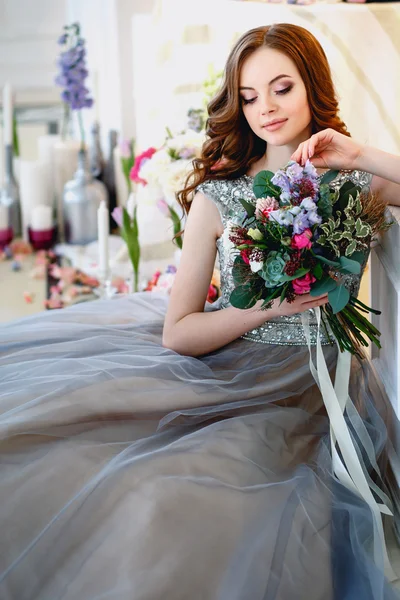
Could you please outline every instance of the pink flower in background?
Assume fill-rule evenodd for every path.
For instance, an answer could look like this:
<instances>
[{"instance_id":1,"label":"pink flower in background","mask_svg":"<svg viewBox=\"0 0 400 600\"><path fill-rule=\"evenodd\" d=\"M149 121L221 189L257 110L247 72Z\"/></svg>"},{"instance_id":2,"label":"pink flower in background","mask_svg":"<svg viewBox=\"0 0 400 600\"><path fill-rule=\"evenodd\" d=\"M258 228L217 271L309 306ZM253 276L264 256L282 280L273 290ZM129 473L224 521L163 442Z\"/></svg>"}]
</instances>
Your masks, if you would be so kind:
<instances>
[{"instance_id":1,"label":"pink flower in background","mask_svg":"<svg viewBox=\"0 0 400 600\"><path fill-rule=\"evenodd\" d=\"M128 159L131 157L132 151L131 144L130 140L126 139L125 139L120 142L120 152L121 158L125 158Z\"/></svg>"},{"instance_id":2,"label":"pink flower in background","mask_svg":"<svg viewBox=\"0 0 400 600\"><path fill-rule=\"evenodd\" d=\"M111 214L112 217L116 223L120 228L122 228L123 222L123 210L121 206L117 206L119 207L115 207Z\"/></svg>"},{"instance_id":3,"label":"pink flower in background","mask_svg":"<svg viewBox=\"0 0 400 600\"><path fill-rule=\"evenodd\" d=\"M136 183L140 183L147 186L147 181L139 176L140 170L144 162L150 159L157 150L156 148L151 147L144 152L136 156L134 164L130 172L130 179Z\"/></svg>"},{"instance_id":4,"label":"pink flower in background","mask_svg":"<svg viewBox=\"0 0 400 600\"><path fill-rule=\"evenodd\" d=\"M292 283L293 289L296 294L302 294L309 293L311 288L312 283L313 283L317 280L312 274L308 273L300 278L293 280Z\"/></svg>"},{"instance_id":5,"label":"pink flower in background","mask_svg":"<svg viewBox=\"0 0 400 600\"><path fill-rule=\"evenodd\" d=\"M304 248L311 248L312 244L311 242L312 234L312 233L310 229L306 229L300 234L296 234L292 237L291 248L295 248L300 250Z\"/></svg>"}]
</instances>

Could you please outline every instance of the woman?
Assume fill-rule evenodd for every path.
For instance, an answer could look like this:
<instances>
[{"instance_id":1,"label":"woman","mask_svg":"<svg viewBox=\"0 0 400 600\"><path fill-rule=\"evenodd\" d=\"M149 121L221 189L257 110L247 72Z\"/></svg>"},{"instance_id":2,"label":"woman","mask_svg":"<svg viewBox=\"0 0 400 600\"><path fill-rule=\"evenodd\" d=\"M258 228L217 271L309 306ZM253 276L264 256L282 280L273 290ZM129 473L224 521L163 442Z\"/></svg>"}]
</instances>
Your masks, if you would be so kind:
<instances>
[{"instance_id":1,"label":"woman","mask_svg":"<svg viewBox=\"0 0 400 600\"><path fill-rule=\"evenodd\" d=\"M167 310L165 298L144 293L116 301L103 301L26 319L6 326L2 334L1 445L2 458L0 515L2 524L0 598L27 598L216 599L389 599L400 597L383 575L383 559L375 554L377 534L369 505L333 477L328 418L318 389L312 377L299 313L327 302L325 295L316 299L306 294L265 311L241 310L228 306L233 283L225 231L243 193L251 200L253 176L262 169L276 170L293 157L318 152L317 167L350 167L353 171L339 174L338 183L350 178L367 188L372 178L362 168L397 182L388 164L400 164L397 158L365 162L340 121L327 61L319 44L306 30L288 24L251 30L239 40L229 55L223 87L209 107L208 140L195 170L193 183L179 196L186 209L195 189L185 230L182 259ZM366 469L390 506L387 454L397 421L368 361L353 360L346 417ZM219 306L203 307L218 248L222 275L222 296ZM325 360L334 372L337 350L325 345ZM311 339L316 342L316 327L311 322ZM384 181L381 194L392 186Z\"/></svg>"}]
</instances>

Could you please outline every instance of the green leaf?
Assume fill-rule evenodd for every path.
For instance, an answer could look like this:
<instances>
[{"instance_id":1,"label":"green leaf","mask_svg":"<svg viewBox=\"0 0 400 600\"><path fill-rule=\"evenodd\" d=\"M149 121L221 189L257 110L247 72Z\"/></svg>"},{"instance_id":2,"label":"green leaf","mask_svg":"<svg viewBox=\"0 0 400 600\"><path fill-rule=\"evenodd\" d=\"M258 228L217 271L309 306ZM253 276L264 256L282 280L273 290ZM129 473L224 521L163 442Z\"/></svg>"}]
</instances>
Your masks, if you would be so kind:
<instances>
[{"instance_id":1,"label":"green leaf","mask_svg":"<svg viewBox=\"0 0 400 600\"><path fill-rule=\"evenodd\" d=\"M280 279L280 281L288 282L298 278L302 277L310 271L310 268L301 268L296 271L293 276L283 275Z\"/></svg>"},{"instance_id":2,"label":"green leaf","mask_svg":"<svg viewBox=\"0 0 400 600\"><path fill-rule=\"evenodd\" d=\"M315 279L320 280L322 277L324 272L322 267L320 263L317 263L314 268L313 271L313 275L317 278Z\"/></svg>"},{"instance_id":3,"label":"green leaf","mask_svg":"<svg viewBox=\"0 0 400 600\"><path fill-rule=\"evenodd\" d=\"M333 314L336 314L342 310L346 306L349 301L350 297L350 293L347 288L343 285L339 285L332 291L328 292L328 299L331 306Z\"/></svg>"},{"instance_id":4,"label":"green leaf","mask_svg":"<svg viewBox=\"0 0 400 600\"><path fill-rule=\"evenodd\" d=\"M346 256L350 256L351 255L355 252L357 245L357 244L356 240L353 240L347 247L345 253Z\"/></svg>"},{"instance_id":5,"label":"green leaf","mask_svg":"<svg viewBox=\"0 0 400 600\"><path fill-rule=\"evenodd\" d=\"M363 222L360 218L358 218L355 224L357 237L365 237L371 233L371 230L368 224Z\"/></svg>"},{"instance_id":6,"label":"green leaf","mask_svg":"<svg viewBox=\"0 0 400 600\"><path fill-rule=\"evenodd\" d=\"M173 206L168 205L169 210L171 219L173 224L174 236L174 240L178 248L182 249L183 242L182 240L182 236L175 237L181 230L181 220L177 213L176 212L172 207Z\"/></svg>"},{"instance_id":7,"label":"green leaf","mask_svg":"<svg viewBox=\"0 0 400 600\"><path fill-rule=\"evenodd\" d=\"M285 286L284 284L280 297L280 305L285 300L285 296L288 286L288 284L286 284Z\"/></svg>"},{"instance_id":8,"label":"green leaf","mask_svg":"<svg viewBox=\"0 0 400 600\"><path fill-rule=\"evenodd\" d=\"M329 170L323 175L320 181L320 184L328 184L330 183L338 176L339 172L340 171L334 170Z\"/></svg>"},{"instance_id":9,"label":"green leaf","mask_svg":"<svg viewBox=\"0 0 400 600\"><path fill-rule=\"evenodd\" d=\"M311 287L310 294L313 296L318 296L332 291L339 286L335 280L328 276L313 284L312 289Z\"/></svg>"},{"instance_id":10,"label":"green leaf","mask_svg":"<svg viewBox=\"0 0 400 600\"><path fill-rule=\"evenodd\" d=\"M351 257L353 257L350 259L360 263L360 265L363 264L364 261L366 257L366 253L361 251L356 251L352 253Z\"/></svg>"},{"instance_id":11,"label":"green leaf","mask_svg":"<svg viewBox=\"0 0 400 600\"><path fill-rule=\"evenodd\" d=\"M244 261L241 256L237 256L234 261L232 269L232 277L235 285L239 286L243 284L247 281L249 273L249 269Z\"/></svg>"},{"instance_id":12,"label":"green leaf","mask_svg":"<svg viewBox=\"0 0 400 600\"><path fill-rule=\"evenodd\" d=\"M259 290L255 292L251 286L247 285L242 285L234 289L230 296L230 302L233 306L237 308L244 309L250 308L256 304L256 303L261 297L262 292Z\"/></svg>"},{"instance_id":13,"label":"green leaf","mask_svg":"<svg viewBox=\"0 0 400 600\"><path fill-rule=\"evenodd\" d=\"M340 260L341 267L338 270L343 273L345 273L360 274L361 270L361 266L359 262L348 258L344 256L341 256L339 260Z\"/></svg>"},{"instance_id":14,"label":"green leaf","mask_svg":"<svg viewBox=\"0 0 400 600\"><path fill-rule=\"evenodd\" d=\"M248 216L249 217L253 217L255 213L256 208L255 205L243 199L240 199L239 202L241 203L245 210Z\"/></svg>"},{"instance_id":15,"label":"green leaf","mask_svg":"<svg viewBox=\"0 0 400 600\"><path fill-rule=\"evenodd\" d=\"M339 262L330 260L320 255L319 255L312 253L314 257L322 262L331 266L338 267L340 267L340 263Z\"/></svg>"},{"instance_id":16,"label":"green leaf","mask_svg":"<svg viewBox=\"0 0 400 600\"><path fill-rule=\"evenodd\" d=\"M257 174L254 180L253 187L253 191L256 198L261 198L269 196L272 197L279 197L281 192L280 188L271 183L271 180L274 175L272 172L265 170Z\"/></svg>"},{"instance_id":17,"label":"green leaf","mask_svg":"<svg viewBox=\"0 0 400 600\"><path fill-rule=\"evenodd\" d=\"M342 210L346 209L349 203L350 196L356 196L358 189L351 181L346 181L339 190L338 206Z\"/></svg>"}]
</instances>

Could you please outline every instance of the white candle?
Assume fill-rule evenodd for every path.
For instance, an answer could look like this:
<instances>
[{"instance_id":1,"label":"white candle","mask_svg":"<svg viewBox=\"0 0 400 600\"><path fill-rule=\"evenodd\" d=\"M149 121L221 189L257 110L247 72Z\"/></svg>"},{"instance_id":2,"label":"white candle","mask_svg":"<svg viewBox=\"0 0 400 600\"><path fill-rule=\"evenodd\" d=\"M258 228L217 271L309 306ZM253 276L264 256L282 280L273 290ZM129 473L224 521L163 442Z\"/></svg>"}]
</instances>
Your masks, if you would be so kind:
<instances>
[{"instance_id":1,"label":"white candle","mask_svg":"<svg viewBox=\"0 0 400 600\"><path fill-rule=\"evenodd\" d=\"M37 205L31 209L30 226L33 231L43 231L51 229L52 225L52 210L49 206L43 205Z\"/></svg>"},{"instance_id":2,"label":"white candle","mask_svg":"<svg viewBox=\"0 0 400 600\"><path fill-rule=\"evenodd\" d=\"M13 138L13 96L11 84L7 82L4 86L3 91L3 133L4 145L11 145Z\"/></svg>"},{"instance_id":3,"label":"white candle","mask_svg":"<svg viewBox=\"0 0 400 600\"><path fill-rule=\"evenodd\" d=\"M8 229L9 228L9 224L8 217L9 219L8 212L8 208L5 206L0 204L0 231L3 231Z\"/></svg>"},{"instance_id":4,"label":"white candle","mask_svg":"<svg viewBox=\"0 0 400 600\"><path fill-rule=\"evenodd\" d=\"M27 239L27 228L32 222L32 212L34 208L40 205L49 205L48 184L46 167L40 161L28 161L24 160L20 162L20 192L22 220L23 234L25 239Z\"/></svg>"},{"instance_id":5,"label":"white candle","mask_svg":"<svg viewBox=\"0 0 400 600\"><path fill-rule=\"evenodd\" d=\"M99 263L100 277L105 279L108 278L109 272L109 214L106 203L103 199L100 205L97 213L98 221L98 241Z\"/></svg>"}]
</instances>

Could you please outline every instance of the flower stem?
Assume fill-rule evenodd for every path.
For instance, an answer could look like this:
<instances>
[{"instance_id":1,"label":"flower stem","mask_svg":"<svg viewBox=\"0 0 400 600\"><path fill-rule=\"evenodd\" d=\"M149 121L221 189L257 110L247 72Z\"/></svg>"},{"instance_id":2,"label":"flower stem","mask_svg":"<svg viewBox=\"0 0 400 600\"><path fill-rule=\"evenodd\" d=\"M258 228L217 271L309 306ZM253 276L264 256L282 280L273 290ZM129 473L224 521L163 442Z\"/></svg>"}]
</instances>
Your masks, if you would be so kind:
<instances>
[{"instance_id":1,"label":"flower stem","mask_svg":"<svg viewBox=\"0 0 400 600\"><path fill-rule=\"evenodd\" d=\"M85 134L84 130L82 117L81 110L78 110L78 119L81 137L81 148L80 148L82 151L85 150Z\"/></svg>"}]
</instances>

